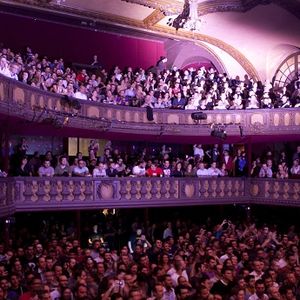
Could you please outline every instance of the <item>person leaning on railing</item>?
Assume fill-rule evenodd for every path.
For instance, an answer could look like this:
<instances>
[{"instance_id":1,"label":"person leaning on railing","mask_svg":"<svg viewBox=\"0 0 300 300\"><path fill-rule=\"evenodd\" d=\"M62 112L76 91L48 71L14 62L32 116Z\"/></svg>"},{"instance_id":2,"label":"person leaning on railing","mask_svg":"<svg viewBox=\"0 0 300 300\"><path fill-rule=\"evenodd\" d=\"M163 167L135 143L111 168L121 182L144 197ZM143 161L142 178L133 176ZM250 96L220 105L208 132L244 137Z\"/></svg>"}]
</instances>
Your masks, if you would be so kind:
<instances>
[{"instance_id":1,"label":"person leaning on railing","mask_svg":"<svg viewBox=\"0 0 300 300\"><path fill-rule=\"evenodd\" d=\"M40 177L53 177L54 175L54 168L51 166L50 161L51 160L45 159L42 166L39 168L38 173Z\"/></svg>"}]
</instances>

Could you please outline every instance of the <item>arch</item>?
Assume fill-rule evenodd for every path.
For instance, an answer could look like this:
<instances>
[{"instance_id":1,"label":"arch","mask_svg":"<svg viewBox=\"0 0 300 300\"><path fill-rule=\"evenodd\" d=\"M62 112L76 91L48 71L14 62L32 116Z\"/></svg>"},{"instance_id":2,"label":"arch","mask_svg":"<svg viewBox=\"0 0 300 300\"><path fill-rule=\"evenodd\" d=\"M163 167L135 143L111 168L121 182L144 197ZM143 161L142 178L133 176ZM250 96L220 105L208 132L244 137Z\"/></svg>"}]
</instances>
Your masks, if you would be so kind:
<instances>
[{"instance_id":1,"label":"arch","mask_svg":"<svg viewBox=\"0 0 300 300\"><path fill-rule=\"evenodd\" d=\"M200 43L181 41L170 39L165 45L167 55L168 59L168 63L171 68L175 66L181 69L191 64L195 64L201 61L206 65L211 65L215 67L218 71L222 73L226 71L224 66L220 58L210 49L207 46Z\"/></svg>"},{"instance_id":2,"label":"arch","mask_svg":"<svg viewBox=\"0 0 300 300\"><path fill-rule=\"evenodd\" d=\"M278 45L274 47L268 52L267 57L266 75L268 80L273 80L273 78L276 73L280 67L281 64L290 56L300 51L300 48L294 45L288 44L278 44Z\"/></svg>"},{"instance_id":3,"label":"arch","mask_svg":"<svg viewBox=\"0 0 300 300\"><path fill-rule=\"evenodd\" d=\"M300 73L300 51L297 52L292 54L285 58L284 60L278 67L273 78L273 85L278 87L280 88L284 86L288 86L288 85L293 83L298 77Z\"/></svg>"}]
</instances>

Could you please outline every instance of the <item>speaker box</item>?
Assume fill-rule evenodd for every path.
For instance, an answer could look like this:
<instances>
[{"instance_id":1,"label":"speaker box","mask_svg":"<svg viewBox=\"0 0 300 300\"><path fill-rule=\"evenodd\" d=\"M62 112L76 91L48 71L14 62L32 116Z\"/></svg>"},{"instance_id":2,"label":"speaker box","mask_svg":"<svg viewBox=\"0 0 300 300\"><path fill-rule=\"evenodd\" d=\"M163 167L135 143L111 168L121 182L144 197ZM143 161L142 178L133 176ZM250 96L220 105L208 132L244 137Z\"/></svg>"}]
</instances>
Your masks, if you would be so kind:
<instances>
[{"instance_id":1,"label":"speaker box","mask_svg":"<svg viewBox=\"0 0 300 300\"><path fill-rule=\"evenodd\" d=\"M194 120L206 120L207 118L207 114L206 114L202 112L195 112L191 114L191 118Z\"/></svg>"},{"instance_id":2,"label":"speaker box","mask_svg":"<svg viewBox=\"0 0 300 300\"><path fill-rule=\"evenodd\" d=\"M153 109L149 106L146 107L147 120L149 121L153 121L154 120L153 113Z\"/></svg>"}]
</instances>

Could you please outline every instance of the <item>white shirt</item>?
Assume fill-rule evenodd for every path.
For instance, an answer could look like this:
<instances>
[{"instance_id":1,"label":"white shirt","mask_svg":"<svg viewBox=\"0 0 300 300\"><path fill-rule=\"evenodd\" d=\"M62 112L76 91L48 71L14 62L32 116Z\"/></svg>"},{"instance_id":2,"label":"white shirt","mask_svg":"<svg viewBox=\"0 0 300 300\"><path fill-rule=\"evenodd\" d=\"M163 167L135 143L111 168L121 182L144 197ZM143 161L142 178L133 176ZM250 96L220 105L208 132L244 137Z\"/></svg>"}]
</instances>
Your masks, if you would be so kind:
<instances>
[{"instance_id":1,"label":"white shirt","mask_svg":"<svg viewBox=\"0 0 300 300\"><path fill-rule=\"evenodd\" d=\"M247 299L250 300L268 300L269 298L266 294L262 294L264 295L260 298L258 297L256 293L252 295Z\"/></svg>"},{"instance_id":2,"label":"white shirt","mask_svg":"<svg viewBox=\"0 0 300 300\"><path fill-rule=\"evenodd\" d=\"M296 175L300 174L300 165L296 166L294 166L290 169L291 173L291 174Z\"/></svg>"},{"instance_id":3,"label":"white shirt","mask_svg":"<svg viewBox=\"0 0 300 300\"><path fill-rule=\"evenodd\" d=\"M9 68L5 68L1 69L0 67L0 74L5 75L3 76L11 77L11 72L10 74Z\"/></svg>"},{"instance_id":4,"label":"white shirt","mask_svg":"<svg viewBox=\"0 0 300 300\"><path fill-rule=\"evenodd\" d=\"M202 148L194 147L194 156L199 155L200 158L203 158L204 156L204 150Z\"/></svg>"},{"instance_id":5,"label":"white shirt","mask_svg":"<svg viewBox=\"0 0 300 300\"><path fill-rule=\"evenodd\" d=\"M101 169L101 171L99 168L95 168L93 171L93 177L107 177L106 171L105 169Z\"/></svg>"},{"instance_id":6,"label":"white shirt","mask_svg":"<svg viewBox=\"0 0 300 300\"><path fill-rule=\"evenodd\" d=\"M169 291L167 291L164 287L163 290L163 300L176 300L176 297L175 292L173 288Z\"/></svg>"},{"instance_id":7,"label":"white shirt","mask_svg":"<svg viewBox=\"0 0 300 300\"><path fill-rule=\"evenodd\" d=\"M79 91L77 91L74 95L75 98L83 100L87 100L87 95L83 93L82 93Z\"/></svg>"},{"instance_id":8,"label":"white shirt","mask_svg":"<svg viewBox=\"0 0 300 300\"><path fill-rule=\"evenodd\" d=\"M264 274L264 272L263 272L260 274L259 274L255 271L253 271L249 274L252 275L255 277L255 281L258 281L256 280L261 279Z\"/></svg>"},{"instance_id":9,"label":"white shirt","mask_svg":"<svg viewBox=\"0 0 300 300\"><path fill-rule=\"evenodd\" d=\"M133 175L141 176L145 176L146 171L145 168L141 168L138 164L137 166L134 166L133 169Z\"/></svg>"},{"instance_id":10,"label":"white shirt","mask_svg":"<svg viewBox=\"0 0 300 300\"><path fill-rule=\"evenodd\" d=\"M208 171L208 176L220 176L222 175L221 171L217 168L209 168Z\"/></svg>"},{"instance_id":11,"label":"white shirt","mask_svg":"<svg viewBox=\"0 0 300 300\"><path fill-rule=\"evenodd\" d=\"M198 169L197 171L197 175L198 177L203 176L208 176L208 170L206 169Z\"/></svg>"},{"instance_id":12,"label":"white shirt","mask_svg":"<svg viewBox=\"0 0 300 300\"><path fill-rule=\"evenodd\" d=\"M181 276L185 277L188 282L189 279L186 271L185 270L181 272L183 273L180 275L177 273L176 272L171 275L172 281L173 281L173 285L174 287L178 286L178 278Z\"/></svg>"}]
</instances>

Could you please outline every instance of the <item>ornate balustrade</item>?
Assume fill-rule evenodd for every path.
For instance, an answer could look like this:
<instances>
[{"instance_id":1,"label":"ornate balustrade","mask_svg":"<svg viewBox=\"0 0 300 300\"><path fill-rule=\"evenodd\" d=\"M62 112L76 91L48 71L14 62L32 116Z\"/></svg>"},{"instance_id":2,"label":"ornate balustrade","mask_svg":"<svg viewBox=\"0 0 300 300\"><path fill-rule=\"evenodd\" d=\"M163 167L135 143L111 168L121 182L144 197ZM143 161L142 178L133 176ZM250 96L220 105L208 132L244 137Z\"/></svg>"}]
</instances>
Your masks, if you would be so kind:
<instances>
[{"instance_id":1,"label":"ornate balustrade","mask_svg":"<svg viewBox=\"0 0 300 300\"><path fill-rule=\"evenodd\" d=\"M102 179L87 177L88 178L56 177L47 179L43 178L17 177L15 178L1 178L0 183L0 216L6 216L14 212L35 211L79 210L106 208L153 207L199 205L253 204L261 204L295 206L300 206L300 180L292 180L261 179L241 178L136 178L132 177L124 178L106 178Z\"/></svg>"},{"instance_id":2,"label":"ornate balustrade","mask_svg":"<svg viewBox=\"0 0 300 300\"><path fill-rule=\"evenodd\" d=\"M210 124L214 123L229 125L226 129L229 136L240 136L238 125L243 125L244 134L248 136L269 135L275 136L279 134L292 137L296 135L300 135L300 109L268 109L225 111L206 111L207 116L207 120L200 121L200 125L195 123L191 116L191 111L162 109L154 109L154 122L149 122L147 119L146 109L122 106L107 105L85 101L79 101L81 108L77 110L60 96L55 94L43 91L13 80L0 76L0 115L15 117L30 121L33 123L40 123L49 121L49 116L58 118L62 116L68 116L68 121L61 124L64 128L77 128L98 132L127 133L155 135L184 136L208 136L210 132Z\"/></svg>"}]
</instances>

